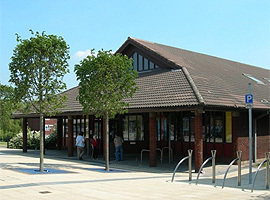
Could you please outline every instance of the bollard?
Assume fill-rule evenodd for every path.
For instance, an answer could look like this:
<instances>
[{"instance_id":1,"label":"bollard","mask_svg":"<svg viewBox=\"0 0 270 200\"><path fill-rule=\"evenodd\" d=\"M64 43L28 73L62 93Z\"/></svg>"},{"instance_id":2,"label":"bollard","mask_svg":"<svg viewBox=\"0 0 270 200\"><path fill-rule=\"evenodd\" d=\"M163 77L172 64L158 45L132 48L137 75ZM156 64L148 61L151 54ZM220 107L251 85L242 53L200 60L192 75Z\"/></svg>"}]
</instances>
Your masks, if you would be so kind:
<instances>
[{"instance_id":1,"label":"bollard","mask_svg":"<svg viewBox=\"0 0 270 200\"><path fill-rule=\"evenodd\" d=\"M212 158L212 183L215 183L216 167L215 162L216 153L216 150L211 150Z\"/></svg>"},{"instance_id":2,"label":"bollard","mask_svg":"<svg viewBox=\"0 0 270 200\"><path fill-rule=\"evenodd\" d=\"M266 164L266 189L269 189L269 160L270 152L266 153L265 152L266 158L262 163L261 163L257 169L253 180L251 192L253 192L254 187L257 175L260 169L265 162Z\"/></svg>"},{"instance_id":3,"label":"bollard","mask_svg":"<svg viewBox=\"0 0 270 200\"><path fill-rule=\"evenodd\" d=\"M215 161L212 161L212 183L215 183L215 162L216 150L211 150L212 157L210 157L206 160L204 162L201 166L197 175L196 184L197 185L200 174L203 168L207 163L208 161L213 160Z\"/></svg>"},{"instance_id":4,"label":"bollard","mask_svg":"<svg viewBox=\"0 0 270 200\"><path fill-rule=\"evenodd\" d=\"M174 180L175 174L178 168L185 160L189 159L188 166L189 164L189 181L193 180L192 179L192 172L191 174L192 168L192 154L193 150L189 149L188 152L188 156L187 156L180 160L176 167L175 167L172 177L171 182L175 181Z\"/></svg>"},{"instance_id":5,"label":"bollard","mask_svg":"<svg viewBox=\"0 0 270 200\"><path fill-rule=\"evenodd\" d=\"M242 151L237 151L238 165L238 186L241 186L241 161Z\"/></svg>"},{"instance_id":6,"label":"bollard","mask_svg":"<svg viewBox=\"0 0 270 200\"><path fill-rule=\"evenodd\" d=\"M270 152L266 153L265 152L266 158L266 189L269 189L269 164L270 156Z\"/></svg>"},{"instance_id":7,"label":"bollard","mask_svg":"<svg viewBox=\"0 0 270 200\"><path fill-rule=\"evenodd\" d=\"M238 151L236 152L237 154L237 158L234 159L229 165L224 175L222 188L224 188L226 177L230 168L233 164L234 162L238 160L239 161L238 164L238 179L237 177L238 181L238 186L242 185L241 184L241 159L242 151Z\"/></svg>"},{"instance_id":8,"label":"bollard","mask_svg":"<svg viewBox=\"0 0 270 200\"><path fill-rule=\"evenodd\" d=\"M189 161L189 181L193 180L192 179L192 154L193 150L189 149L188 151Z\"/></svg>"}]
</instances>

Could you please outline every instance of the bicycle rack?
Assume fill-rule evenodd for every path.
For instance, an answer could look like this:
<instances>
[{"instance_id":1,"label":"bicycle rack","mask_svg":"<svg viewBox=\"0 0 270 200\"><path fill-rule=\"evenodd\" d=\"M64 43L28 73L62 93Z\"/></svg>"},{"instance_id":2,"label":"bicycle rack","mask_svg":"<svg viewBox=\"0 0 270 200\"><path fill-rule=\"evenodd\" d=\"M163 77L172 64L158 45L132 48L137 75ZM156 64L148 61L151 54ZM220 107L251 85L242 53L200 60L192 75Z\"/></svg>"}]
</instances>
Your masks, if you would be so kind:
<instances>
[{"instance_id":1,"label":"bicycle rack","mask_svg":"<svg viewBox=\"0 0 270 200\"><path fill-rule=\"evenodd\" d=\"M141 152L141 164L142 162L142 158L143 152L150 152L150 150L146 149L142 149ZM160 148L155 149L158 151L160 151L161 157L160 159L161 161L162 164L163 156L162 152Z\"/></svg>"},{"instance_id":2,"label":"bicycle rack","mask_svg":"<svg viewBox=\"0 0 270 200\"><path fill-rule=\"evenodd\" d=\"M189 164L188 162L189 168L189 181L193 180L192 179L192 175L191 171L192 165L192 154L193 150L189 149L188 152L188 156L187 156L180 160L176 167L175 168L173 173L171 182L175 181L174 180L175 174L179 166L187 159L189 159Z\"/></svg>"},{"instance_id":3,"label":"bicycle rack","mask_svg":"<svg viewBox=\"0 0 270 200\"><path fill-rule=\"evenodd\" d=\"M241 184L241 161L242 151L238 151L236 152L237 154L237 158L234 159L229 165L224 175L223 183L222 188L224 188L226 177L228 172L230 168L233 164L235 161L239 160L238 165L238 186L242 185Z\"/></svg>"},{"instance_id":4,"label":"bicycle rack","mask_svg":"<svg viewBox=\"0 0 270 200\"><path fill-rule=\"evenodd\" d=\"M215 173L216 175L215 170L215 164L216 150L211 150L212 157L210 157L206 160L205 161L200 168L197 176L196 184L197 186L198 181L201 171L205 165L206 165L209 160L212 160L212 183L215 183Z\"/></svg>"},{"instance_id":5,"label":"bicycle rack","mask_svg":"<svg viewBox=\"0 0 270 200\"><path fill-rule=\"evenodd\" d=\"M257 171L256 171L252 185L252 189L251 192L253 192L255 181L258 173L263 164L266 163L266 189L269 189L269 166L270 152L266 153L265 152L266 159L261 163L257 169Z\"/></svg>"},{"instance_id":6,"label":"bicycle rack","mask_svg":"<svg viewBox=\"0 0 270 200\"><path fill-rule=\"evenodd\" d=\"M163 157L164 152L163 154L164 150L164 149L168 149L169 150L171 154L172 160L173 162L173 152L172 148L168 147L163 147L161 152L162 156L160 157L164 158Z\"/></svg>"}]
</instances>

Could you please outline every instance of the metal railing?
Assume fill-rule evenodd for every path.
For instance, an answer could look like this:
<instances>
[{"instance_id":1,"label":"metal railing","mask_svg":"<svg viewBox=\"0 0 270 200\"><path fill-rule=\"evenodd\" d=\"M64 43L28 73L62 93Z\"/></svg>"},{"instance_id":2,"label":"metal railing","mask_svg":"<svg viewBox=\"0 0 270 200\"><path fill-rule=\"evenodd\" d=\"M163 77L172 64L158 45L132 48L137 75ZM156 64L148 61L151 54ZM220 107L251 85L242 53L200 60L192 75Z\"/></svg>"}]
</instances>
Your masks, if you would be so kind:
<instances>
[{"instance_id":1,"label":"metal railing","mask_svg":"<svg viewBox=\"0 0 270 200\"><path fill-rule=\"evenodd\" d=\"M216 150L211 150L212 157L210 157L206 160L205 161L200 168L198 173L197 176L196 185L197 185L200 174L203 168L207 163L208 161L212 160L212 183L215 183L215 173L216 175L215 168L215 164Z\"/></svg>"},{"instance_id":2,"label":"metal railing","mask_svg":"<svg viewBox=\"0 0 270 200\"><path fill-rule=\"evenodd\" d=\"M187 159L189 159L188 165L189 167L189 181L193 180L192 179L192 154L193 150L189 149L188 152L188 156L187 156L180 160L176 167L175 168L173 173L171 182L175 181L174 180L175 174L179 166Z\"/></svg>"},{"instance_id":3,"label":"metal railing","mask_svg":"<svg viewBox=\"0 0 270 200\"><path fill-rule=\"evenodd\" d=\"M143 152L150 152L150 150L148 149L142 149L141 152L141 162L142 164L142 160ZM156 150L160 152L161 158L160 159L162 163L163 157L162 150L160 148L156 148Z\"/></svg>"},{"instance_id":4,"label":"metal railing","mask_svg":"<svg viewBox=\"0 0 270 200\"><path fill-rule=\"evenodd\" d=\"M266 152L268 153L265 153L266 159L261 163L257 169L256 174L255 172L254 180L253 180L251 192L253 192L254 188L255 181L258 173L263 164L266 163L266 189L269 189L269 164L270 156L270 152Z\"/></svg>"},{"instance_id":5,"label":"metal railing","mask_svg":"<svg viewBox=\"0 0 270 200\"><path fill-rule=\"evenodd\" d=\"M234 159L229 165L224 175L223 183L222 188L224 188L226 177L228 172L230 168L233 164L234 162L238 161L238 180L237 178L238 182L238 186L242 185L241 184L241 161L242 151L238 151L236 152L237 154L237 158Z\"/></svg>"}]
</instances>

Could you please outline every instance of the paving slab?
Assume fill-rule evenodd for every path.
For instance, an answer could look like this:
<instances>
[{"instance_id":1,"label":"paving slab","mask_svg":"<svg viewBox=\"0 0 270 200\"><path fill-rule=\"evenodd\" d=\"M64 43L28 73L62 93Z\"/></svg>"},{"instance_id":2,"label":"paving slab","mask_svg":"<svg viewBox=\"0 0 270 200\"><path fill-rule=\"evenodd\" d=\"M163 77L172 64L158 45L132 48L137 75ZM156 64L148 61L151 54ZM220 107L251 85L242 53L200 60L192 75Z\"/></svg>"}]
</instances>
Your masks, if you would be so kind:
<instances>
[{"instance_id":1,"label":"paving slab","mask_svg":"<svg viewBox=\"0 0 270 200\"><path fill-rule=\"evenodd\" d=\"M204 173L200 175L197 186L196 183L197 173L192 172L192 181L188 181L188 173L186 165L180 168L175 177L174 182L171 182L172 174L177 162L169 164L164 162L159 164L154 169L148 166L147 160L142 162L135 158L126 158L124 162L119 162L111 161L110 164L113 173L104 173L104 162L101 158L93 161L85 156L83 161L76 160L76 157L68 158L66 152L50 151L45 152L44 167L56 170L63 170L71 173L54 173L30 174L15 170L16 168L31 169L39 167L39 151L29 151L23 154L22 150L14 150L0 147L0 200L19 199L48 199L52 200L87 199L101 200L114 199L172 199L217 199L221 200L226 199L258 199L265 200L270 199L270 190L265 188L265 168L262 168L257 177L255 187L253 192L251 192L251 184L248 183L248 165L242 165L242 182L241 186L237 186L237 166L232 166L227 176L224 188L222 190L223 177L228 165L221 164L217 164L216 169L216 182L212 183L211 165L203 169ZM253 172L253 178L256 171L256 165L254 165Z\"/></svg>"}]
</instances>

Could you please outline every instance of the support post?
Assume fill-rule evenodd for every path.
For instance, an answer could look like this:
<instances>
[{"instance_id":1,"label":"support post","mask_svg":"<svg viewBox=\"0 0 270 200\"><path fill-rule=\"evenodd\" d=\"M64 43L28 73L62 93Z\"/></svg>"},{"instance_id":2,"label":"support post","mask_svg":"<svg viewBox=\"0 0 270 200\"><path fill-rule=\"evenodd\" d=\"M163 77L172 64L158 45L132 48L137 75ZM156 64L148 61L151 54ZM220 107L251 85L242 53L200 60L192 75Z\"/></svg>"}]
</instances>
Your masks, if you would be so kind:
<instances>
[{"instance_id":1,"label":"support post","mask_svg":"<svg viewBox=\"0 0 270 200\"><path fill-rule=\"evenodd\" d=\"M149 166L152 167L156 167L157 165L157 155L156 151L157 145L157 128L156 113L149 113L149 147L150 153Z\"/></svg>"},{"instance_id":2,"label":"support post","mask_svg":"<svg viewBox=\"0 0 270 200\"><path fill-rule=\"evenodd\" d=\"M60 150L61 150L62 146L62 142L63 128L63 118L61 117L60 116L57 120L57 149Z\"/></svg>"},{"instance_id":3,"label":"support post","mask_svg":"<svg viewBox=\"0 0 270 200\"><path fill-rule=\"evenodd\" d=\"M72 127L73 129L72 124L72 116L68 116L68 157L73 157L73 131Z\"/></svg>"},{"instance_id":4,"label":"support post","mask_svg":"<svg viewBox=\"0 0 270 200\"><path fill-rule=\"evenodd\" d=\"M26 153L27 151L27 118L23 118L23 152Z\"/></svg>"},{"instance_id":5,"label":"support post","mask_svg":"<svg viewBox=\"0 0 270 200\"><path fill-rule=\"evenodd\" d=\"M195 137L195 172L198 172L203 162L203 142L202 125L202 112L204 112L200 109L196 110L195 111L194 125L195 131L194 129L195 135L194 135Z\"/></svg>"}]
</instances>

